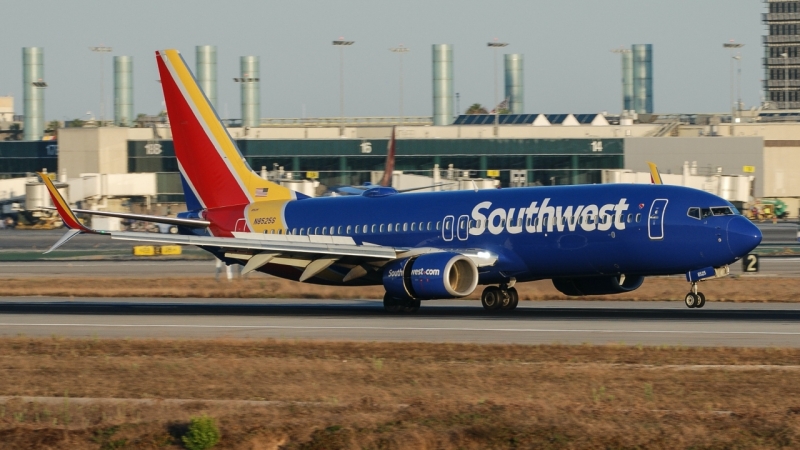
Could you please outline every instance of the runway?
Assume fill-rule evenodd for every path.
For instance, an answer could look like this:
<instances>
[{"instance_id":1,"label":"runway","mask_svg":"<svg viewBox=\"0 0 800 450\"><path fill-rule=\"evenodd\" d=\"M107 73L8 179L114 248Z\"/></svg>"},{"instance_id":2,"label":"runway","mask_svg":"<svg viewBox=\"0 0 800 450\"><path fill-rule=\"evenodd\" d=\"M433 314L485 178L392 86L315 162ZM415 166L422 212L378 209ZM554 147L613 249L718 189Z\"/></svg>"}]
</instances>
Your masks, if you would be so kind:
<instances>
[{"instance_id":1,"label":"runway","mask_svg":"<svg viewBox=\"0 0 800 450\"><path fill-rule=\"evenodd\" d=\"M81 260L79 261L41 261L19 262L0 262L0 278L9 277L49 277L72 276L103 277L151 277L202 276L213 277L215 272L215 262L211 260L181 260L159 261L155 260L127 261ZM800 276L800 258L794 257L760 258L760 273L744 274L744 276L769 276L796 277ZM731 274L736 275L742 275L742 263L731 264ZM258 273L254 273L250 276L263 276Z\"/></svg>"},{"instance_id":2,"label":"runway","mask_svg":"<svg viewBox=\"0 0 800 450\"><path fill-rule=\"evenodd\" d=\"M485 313L477 301L425 301L419 313L411 315L391 315L384 312L380 302L355 300L254 300L190 299L165 302L161 299L121 299L1 298L0 303L0 334L7 336L23 335L30 336L164 338L270 338L410 342L502 343L529 344L605 344L614 343L653 345L763 347L800 347L800 304L763 304L709 303L702 310L689 310L680 302L599 302L577 301L523 302L516 311L503 313Z\"/></svg>"}]
</instances>

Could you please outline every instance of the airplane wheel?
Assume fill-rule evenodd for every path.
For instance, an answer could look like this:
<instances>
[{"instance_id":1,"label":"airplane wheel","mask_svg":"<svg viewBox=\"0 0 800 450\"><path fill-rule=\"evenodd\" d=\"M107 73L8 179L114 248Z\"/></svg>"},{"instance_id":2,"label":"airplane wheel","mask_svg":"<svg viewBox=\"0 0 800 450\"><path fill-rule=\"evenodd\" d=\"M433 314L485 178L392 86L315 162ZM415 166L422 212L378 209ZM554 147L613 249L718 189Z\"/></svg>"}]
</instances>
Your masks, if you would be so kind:
<instances>
[{"instance_id":1,"label":"airplane wheel","mask_svg":"<svg viewBox=\"0 0 800 450\"><path fill-rule=\"evenodd\" d=\"M507 289L508 302L504 303L502 307L503 310L514 310L518 306L519 298L518 292L514 287Z\"/></svg>"},{"instance_id":2,"label":"airplane wheel","mask_svg":"<svg viewBox=\"0 0 800 450\"><path fill-rule=\"evenodd\" d=\"M706 300L705 296L703 293L699 292L696 294L698 298L698 301L695 307L698 308L703 308L705 304Z\"/></svg>"},{"instance_id":3,"label":"airplane wheel","mask_svg":"<svg viewBox=\"0 0 800 450\"><path fill-rule=\"evenodd\" d=\"M413 313L417 312L420 308L421 303L420 300L408 300L402 307L402 311L408 313Z\"/></svg>"},{"instance_id":4,"label":"airplane wheel","mask_svg":"<svg viewBox=\"0 0 800 450\"><path fill-rule=\"evenodd\" d=\"M481 302L485 310L490 311L495 310L500 308L503 302L503 294L499 287L495 286L488 286L483 292L481 298Z\"/></svg>"},{"instance_id":5,"label":"airplane wheel","mask_svg":"<svg viewBox=\"0 0 800 450\"><path fill-rule=\"evenodd\" d=\"M403 308L403 304L401 300L395 298L386 293L383 300L384 308L387 312L394 313L400 312Z\"/></svg>"},{"instance_id":6,"label":"airplane wheel","mask_svg":"<svg viewBox=\"0 0 800 450\"><path fill-rule=\"evenodd\" d=\"M699 297L693 293L691 292L686 295L685 300L685 305L689 308L696 308L699 301Z\"/></svg>"}]
</instances>

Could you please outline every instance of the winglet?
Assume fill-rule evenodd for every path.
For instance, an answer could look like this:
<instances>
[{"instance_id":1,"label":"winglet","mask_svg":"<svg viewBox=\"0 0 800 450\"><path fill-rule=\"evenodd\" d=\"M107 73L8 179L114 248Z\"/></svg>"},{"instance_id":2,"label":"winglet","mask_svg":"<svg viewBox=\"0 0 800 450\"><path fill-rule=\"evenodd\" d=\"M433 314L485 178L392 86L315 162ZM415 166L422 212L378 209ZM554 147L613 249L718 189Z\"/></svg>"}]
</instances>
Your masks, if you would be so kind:
<instances>
[{"instance_id":1,"label":"winglet","mask_svg":"<svg viewBox=\"0 0 800 450\"><path fill-rule=\"evenodd\" d=\"M647 164L649 165L651 177L651 183L654 184L659 185L663 184L662 180L657 168L656 164L652 162L648 162Z\"/></svg>"},{"instance_id":2,"label":"winglet","mask_svg":"<svg viewBox=\"0 0 800 450\"><path fill-rule=\"evenodd\" d=\"M84 226L77 218L67 203L63 198L53 183L49 176L38 171L37 173L47 188L53 204L67 227L71 229L86 233L97 233L96 231ZM64 244L60 240L59 243ZM55 248L51 248L51 251Z\"/></svg>"}]
</instances>

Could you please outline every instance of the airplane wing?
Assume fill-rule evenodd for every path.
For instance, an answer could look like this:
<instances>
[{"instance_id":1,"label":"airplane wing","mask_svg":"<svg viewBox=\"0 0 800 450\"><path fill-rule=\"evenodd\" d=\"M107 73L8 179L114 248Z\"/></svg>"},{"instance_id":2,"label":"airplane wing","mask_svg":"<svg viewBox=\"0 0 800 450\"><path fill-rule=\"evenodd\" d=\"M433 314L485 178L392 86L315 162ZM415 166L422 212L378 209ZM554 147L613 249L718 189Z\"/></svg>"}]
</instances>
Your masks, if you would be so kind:
<instances>
[{"instance_id":1,"label":"airplane wing","mask_svg":"<svg viewBox=\"0 0 800 450\"><path fill-rule=\"evenodd\" d=\"M280 235L243 232L234 232L234 237L223 237L192 235L170 235L138 232L108 231L96 230L86 227L78 221L73 212L47 176L39 174L47 187L54 204L69 230L64 236L45 253L49 253L79 234L85 233L107 235L114 239L152 243L190 245L220 249L227 257L247 261L242 273L246 273L257 269L272 261L305 269L299 280L303 281L316 275L338 261L347 259L353 268L344 281L352 280L366 274L361 265L372 263L380 265L395 259L425 253L441 251L433 248L400 248L368 244L357 244L350 236ZM475 250L464 250L463 254L473 259L479 267L493 264L498 258L486 252Z\"/></svg>"}]
</instances>

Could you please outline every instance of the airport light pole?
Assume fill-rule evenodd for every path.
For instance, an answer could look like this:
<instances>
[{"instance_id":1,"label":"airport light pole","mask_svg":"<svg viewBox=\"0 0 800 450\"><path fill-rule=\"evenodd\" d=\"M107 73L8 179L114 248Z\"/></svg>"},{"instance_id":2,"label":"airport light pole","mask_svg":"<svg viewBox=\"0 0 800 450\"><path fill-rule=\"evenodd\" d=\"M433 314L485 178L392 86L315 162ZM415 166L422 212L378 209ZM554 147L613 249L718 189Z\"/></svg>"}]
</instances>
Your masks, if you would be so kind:
<instances>
[{"instance_id":1,"label":"airport light pole","mask_svg":"<svg viewBox=\"0 0 800 450\"><path fill-rule=\"evenodd\" d=\"M344 47L353 45L355 41L346 41L342 36L339 39L332 42L334 46L338 46L340 51L340 135L344 136L344 90L343 51Z\"/></svg>"},{"instance_id":2,"label":"airport light pole","mask_svg":"<svg viewBox=\"0 0 800 450\"><path fill-rule=\"evenodd\" d=\"M100 90L101 88L100 97L101 104L100 107L100 118L101 116L100 126L102 126L105 119L105 110L104 87L104 82L105 54L113 51L112 47L102 46L97 47L89 47L90 51L95 52L100 54L101 58L101 77Z\"/></svg>"},{"instance_id":3,"label":"airport light pole","mask_svg":"<svg viewBox=\"0 0 800 450\"><path fill-rule=\"evenodd\" d=\"M494 106L495 116L495 135L497 135L497 129L499 116L498 99L498 78L497 74L498 70L497 65L497 53L498 49L505 47L509 45L509 43L499 42L498 38L494 38L494 40L487 43L487 46L494 49L494 100L495 108Z\"/></svg>"},{"instance_id":4,"label":"airport light pole","mask_svg":"<svg viewBox=\"0 0 800 450\"><path fill-rule=\"evenodd\" d=\"M625 114L626 109L625 108L625 76L624 69L625 71L624 62L625 54L629 54L633 51L630 49L622 47L610 50L612 53L619 54L621 58L622 70L623 70L622 77L623 84L622 89L622 94L621 98L622 106L620 120L622 119L622 115Z\"/></svg>"},{"instance_id":5,"label":"airport light pole","mask_svg":"<svg viewBox=\"0 0 800 450\"><path fill-rule=\"evenodd\" d=\"M390 48L390 51L398 54L399 58L399 67L400 71L399 76L399 107L401 122L401 126L403 123L404 114L403 105L403 55L411 51L402 44L398 45L400 46L394 48Z\"/></svg>"},{"instance_id":6,"label":"airport light pole","mask_svg":"<svg viewBox=\"0 0 800 450\"><path fill-rule=\"evenodd\" d=\"M736 117L734 102L734 57L735 59L734 51L744 46L744 44L740 43L735 43L733 39L728 42L723 44L723 48L730 49L730 104L729 104L731 111L731 126L732 128L735 121L735 115Z\"/></svg>"}]
</instances>

